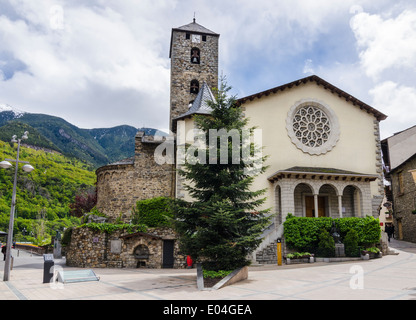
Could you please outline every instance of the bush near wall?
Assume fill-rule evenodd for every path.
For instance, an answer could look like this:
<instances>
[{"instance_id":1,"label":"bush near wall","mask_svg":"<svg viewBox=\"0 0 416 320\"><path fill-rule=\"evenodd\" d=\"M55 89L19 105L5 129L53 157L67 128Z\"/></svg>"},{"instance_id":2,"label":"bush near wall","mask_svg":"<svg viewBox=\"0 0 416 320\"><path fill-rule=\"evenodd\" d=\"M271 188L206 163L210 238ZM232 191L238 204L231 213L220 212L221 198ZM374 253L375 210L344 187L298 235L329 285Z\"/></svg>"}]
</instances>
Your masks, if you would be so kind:
<instances>
[{"instance_id":1,"label":"bush near wall","mask_svg":"<svg viewBox=\"0 0 416 320\"><path fill-rule=\"evenodd\" d=\"M169 227L171 224L171 219L173 218L173 214L170 208L170 203L171 199L166 197L158 197L150 199L141 200L137 202L132 221L135 224L140 224L145 225L149 227Z\"/></svg>"},{"instance_id":2,"label":"bush near wall","mask_svg":"<svg viewBox=\"0 0 416 320\"><path fill-rule=\"evenodd\" d=\"M380 242L381 232L378 219L370 216L363 218L358 217L338 218L324 217L318 218L300 217L296 217L291 214L289 214L284 224L284 234L286 243L288 247L299 251L316 252L318 245L320 233L324 230L330 232L334 222L341 236L341 241L343 241L345 237L350 230L354 230L358 237L358 246L364 246Z\"/></svg>"}]
</instances>

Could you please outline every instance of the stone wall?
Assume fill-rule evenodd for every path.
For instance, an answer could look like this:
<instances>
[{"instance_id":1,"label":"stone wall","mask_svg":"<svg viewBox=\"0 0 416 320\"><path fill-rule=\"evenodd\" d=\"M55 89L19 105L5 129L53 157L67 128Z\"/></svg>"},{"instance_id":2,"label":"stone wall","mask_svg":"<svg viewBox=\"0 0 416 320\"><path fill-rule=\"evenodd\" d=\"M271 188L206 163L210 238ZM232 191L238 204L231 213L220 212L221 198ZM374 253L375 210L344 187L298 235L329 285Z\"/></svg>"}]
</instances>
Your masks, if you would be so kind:
<instances>
[{"instance_id":1,"label":"stone wall","mask_svg":"<svg viewBox=\"0 0 416 320\"><path fill-rule=\"evenodd\" d=\"M376 171L379 176L377 181L378 187L378 194L375 194L372 199L372 208L373 216L376 217L378 216L379 212L384 196L383 170L382 157L381 150L380 127L380 123L378 120L374 120L374 133L376 148L375 154L376 166Z\"/></svg>"},{"instance_id":2,"label":"stone wall","mask_svg":"<svg viewBox=\"0 0 416 320\"><path fill-rule=\"evenodd\" d=\"M108 216L111 222L120 217L127 222L131 219L132 214L132 210L138 200L142 200L157 197L164 196L169 197L173 196L173 166L168 164L160 165L156 163L154 156L155 150L163 141L154 141L153 137L148 137L142 132L138 132L135 138L135 154L134 159L127 160L97 169L97 209Z\"/></svg>"},{"instance_id":3,"label":"stone wall","mask_svg":"<svg viewBox=\"0 0 416 320\"><path fill-rule=\"evenodd\" d=\"M399 238L399 224L401 224L403 237L403 240L416 243L416 214L412 214L412 211L416 209L416 186L413 180L412 175L409 171L416 168L416 156L415 155L391 173L391 178L394 203L393 204L393 217L395 228L395 237ZM399 187L399 177L401 174L403 181L402 188Z\"/></svg>"},{"instance_id":4,"label":"stone wall","mask_svg":"<svg viewBox=\"0 0 416 320\"><path fill-rule=\"evenodd\" d=\"M174 241L174 259L173 268L181 268L185 267L185 256L181 255L179 251L179 244L177 240L177 236L173 230L169 228L149 228L146 233L140 232L141 233L128 234L122 231L116 231L111 234L92 230L87 227L80 227L73 230L70 244L67 249L66 258L67 265L72 267L91 268L136 268L140 267L151 268L163 268L163 245L166 240ZM139 245L143 245L147 247L149 252L148 258L138 257L135 254L135 250Z\"/></svg>"}]
</instances>

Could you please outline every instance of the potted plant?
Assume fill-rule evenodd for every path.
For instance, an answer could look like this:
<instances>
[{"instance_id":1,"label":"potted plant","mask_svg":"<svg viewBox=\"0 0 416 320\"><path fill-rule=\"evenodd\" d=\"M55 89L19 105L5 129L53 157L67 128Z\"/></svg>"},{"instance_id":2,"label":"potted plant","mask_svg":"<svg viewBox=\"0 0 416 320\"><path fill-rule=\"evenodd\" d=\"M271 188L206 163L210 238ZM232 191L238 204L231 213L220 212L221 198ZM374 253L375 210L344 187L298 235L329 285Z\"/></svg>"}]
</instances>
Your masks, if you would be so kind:
<instances>
[{"instance_id":1,"label":"potted plant","mask_svg":"<svg viewBox=\"0 0 416 320\"><path fill-rule=\"evenodd\" d=\"M286 262L286 264L290 264L293 262L298 263L305 262L313 263L314 261L314 254L313 254L306 252L292 252L294 253L290 253L285 256Z\"/></svg>"},{"instance_id":2,"label":"potted plant","mask_svg":"<svg viewBox=\"0 0 416 320\"><path fill-rule=\"evenodd\" d=\"M365 250L363 250L361 254L362 256L368 254L369 258L369 259L380 258L381 256L381 250L376 247L370 247Z\"/></svg>"}]
</instances>

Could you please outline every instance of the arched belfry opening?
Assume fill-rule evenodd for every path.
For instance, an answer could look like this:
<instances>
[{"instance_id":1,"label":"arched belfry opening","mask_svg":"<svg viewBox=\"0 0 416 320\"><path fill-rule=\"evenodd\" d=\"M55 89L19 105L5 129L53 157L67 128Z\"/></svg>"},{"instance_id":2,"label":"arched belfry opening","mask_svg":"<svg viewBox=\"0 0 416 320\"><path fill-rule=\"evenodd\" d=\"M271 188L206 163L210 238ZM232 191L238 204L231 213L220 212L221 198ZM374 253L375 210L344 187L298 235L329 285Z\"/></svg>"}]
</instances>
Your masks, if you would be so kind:
<instances>
[{"instance_id":1,"label":"arched belfry opening","mask_svg":"<svg viewBox=\"0 0 416 320\"><path fill-rule=\"evenodd\" d=\"M198 80L194 79L193 79L190 84L190 93L193 94L198 94L199 92L200 85Z\"/></svg>"},{"instance_id":2,"label":"arched belfry opening","mask_svg":"<svg viewBox=\"0 0 416 320\"><path fill-rule=\"evenodd\" d=\"M196 64L200 64L200 55L201 53L199 48L193 47L191 50L191 63Z\"/></svg>"}]
</instances>

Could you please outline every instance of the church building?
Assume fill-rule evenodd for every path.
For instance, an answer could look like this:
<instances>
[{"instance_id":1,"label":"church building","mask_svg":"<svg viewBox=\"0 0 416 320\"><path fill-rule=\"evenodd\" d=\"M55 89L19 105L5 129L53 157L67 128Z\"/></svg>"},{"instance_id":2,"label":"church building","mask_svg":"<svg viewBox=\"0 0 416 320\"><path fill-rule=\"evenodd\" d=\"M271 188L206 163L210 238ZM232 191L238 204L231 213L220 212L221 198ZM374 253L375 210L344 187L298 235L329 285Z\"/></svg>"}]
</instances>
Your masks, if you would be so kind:
<instances>
[{"instance_id":1,"label":"church building","mask_svg":"<svg viewBox=\"0 0 416 320\"><path fill-rule=\"evenodd\" d=\"M387 116L317 76L311 76L285 84L237 100L249 122L249 127L261 128L263 154L268 156L266 172L256 177L252 186L254 190L267 189L265 208L272 208L272 213L276 213L274 221L264 233L264 241L257 251L261 251L282 236L283 229L282 225L289 213L306 217L363 217L370 214L376 217L383 198L382 166L379 124ZM195 20L191 24L172 29L170 50L171 70L170 128L176 135L179 129L185 131L188 143L192 143L192 134L187 134L194 129L194 114L210 115L209 101L216 101L212 90L218 86L219 34L199 25ZM155 162L154 151L164 140L150 137L139 131L136 137L136 150L134 158L99 168L97 174L98 209L104 213L115 218L121 213L126 220L131 216L131 211L137 200L161 196L167 196L190 199L183 188L184 181L176 175L175 165L167 164L159 165Z\"/></svg>"}]
</instances>

